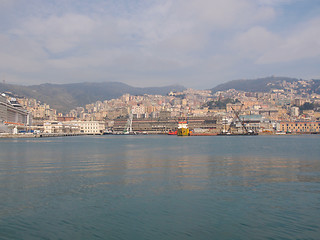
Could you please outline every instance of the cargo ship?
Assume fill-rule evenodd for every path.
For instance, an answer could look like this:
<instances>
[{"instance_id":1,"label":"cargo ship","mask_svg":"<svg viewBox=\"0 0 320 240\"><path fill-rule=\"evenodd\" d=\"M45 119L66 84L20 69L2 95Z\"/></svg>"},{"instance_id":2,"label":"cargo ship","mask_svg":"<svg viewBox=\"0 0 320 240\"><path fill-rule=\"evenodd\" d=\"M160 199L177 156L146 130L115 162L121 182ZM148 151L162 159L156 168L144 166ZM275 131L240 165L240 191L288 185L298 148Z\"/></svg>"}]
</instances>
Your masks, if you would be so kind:
<instances>
[{"instance_id":1,"label":"cargo ship","mask_svg":"<svg viewBox=\"0 0 320 240\"><path fill-rule=\"evenodd\" d=\"M178 125L177 136L190 136L190 132L189 130L187 121L181 121L183 122L179 122Z\"/></svg>"}]
</instances>

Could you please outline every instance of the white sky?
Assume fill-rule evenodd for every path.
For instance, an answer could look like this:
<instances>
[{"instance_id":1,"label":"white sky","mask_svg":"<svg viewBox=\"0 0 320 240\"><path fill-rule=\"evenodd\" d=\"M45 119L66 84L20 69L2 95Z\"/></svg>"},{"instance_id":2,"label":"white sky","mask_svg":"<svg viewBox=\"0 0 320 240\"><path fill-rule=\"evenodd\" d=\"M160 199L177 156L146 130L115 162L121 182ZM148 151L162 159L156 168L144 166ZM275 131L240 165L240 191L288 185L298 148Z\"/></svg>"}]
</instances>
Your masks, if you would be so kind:
<instances>
[{"instance_id":1,"label":"white sky","mask_svg":"<svg viewBox=\"0 0 320 240\"><path fill-rule=\"evenodd\" d=\"M162 86L172 84L181 84L187 87L202 89L211 88L220 83L235 79L264 77L272 75L294 77L307 79L320 77L320 0L147 0L143 1L137 0L58 0L54 1L38 0L0 0L0 66L1 82L4 78L7 83L28 84L116 81L136 86Z\"/></svg>"}]
</instances>

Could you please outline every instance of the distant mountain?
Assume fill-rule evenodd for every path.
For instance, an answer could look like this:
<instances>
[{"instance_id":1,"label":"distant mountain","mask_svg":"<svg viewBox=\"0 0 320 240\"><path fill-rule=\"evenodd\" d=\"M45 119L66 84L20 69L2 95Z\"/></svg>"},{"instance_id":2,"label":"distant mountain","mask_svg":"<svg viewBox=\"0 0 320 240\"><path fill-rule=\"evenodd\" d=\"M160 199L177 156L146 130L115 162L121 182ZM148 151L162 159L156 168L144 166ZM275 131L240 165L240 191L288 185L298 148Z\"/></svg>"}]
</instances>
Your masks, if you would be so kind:
<instances>
[{"instance_id":1,"label":"distant mountain","mask_svg":"<svg viewBox=\"0 0 320 240\"><path fill-rule=\"evenodd\" d=\"M133 87L124 83L114 82L102 82L98 83L84 83L62 84L44 84L28 86L17 85L0 83L0 92L8 91L21 97L34 98L48 104L53 108L58 110L60 112L66 112L76 107L81 106L98 101L102 101L120 97L124 94L128 93L132 95L153 94L165 95L171 91L175 90L177 91L181 91L185 90L185 87L178 85L174 85L162 87L149 87L145 88Z\"/></svg>"},{"instance_id":2,"label":"distant mountain","mask_svg":"<svg viewBox=\"0 0 320 240\"><path fill-rule=\"evenodd\" d=\"M297 81L299 80L295 78L281 77L265 77L267 78L249 79L251 80L245 79L237 80L233 80L226 83L221 84L211 89L214 92L220 91L224 91L229 89L233 89L242 91L253 92L267 92L274 88L274 84L278 82L282 82L284 80L288 82L292 82Z\"/></svg>"},{"instance_id":3,"label":"distant mountain","mask_svg":"<svg viewBox=\"0 0 320 240\"><path fill-rule=\"evenodd\" d=\"M227 82L228 83L221 84L211 89L213 93L220 91L225 91L231 89L242 91L251 92L268 92L273 89L284 89L290 86L288 84L295 84L294 88L299 92L303 90L309 93L314 92L320 94L320 80L310 80L308 81L300 79L295 78L283 77L277 77L271 76L273 77L268 77L255 79L245 80L235 80ZM308 84L304 84L305 81Z\"/></svg>"}]
</instances>

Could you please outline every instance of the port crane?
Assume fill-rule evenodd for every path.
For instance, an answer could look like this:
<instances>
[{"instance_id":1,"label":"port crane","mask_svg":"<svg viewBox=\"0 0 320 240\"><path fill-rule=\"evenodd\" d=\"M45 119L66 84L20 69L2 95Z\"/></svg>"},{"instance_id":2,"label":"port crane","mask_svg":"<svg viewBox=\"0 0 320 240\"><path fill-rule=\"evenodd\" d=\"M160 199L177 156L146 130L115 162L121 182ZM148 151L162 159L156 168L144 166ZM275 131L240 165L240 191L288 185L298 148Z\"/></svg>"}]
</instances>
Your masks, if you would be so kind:
<instances>
[{"instance_id":1,"label":"port crane","mask_svg":"<svg viewBox=\"0 0 320 240\"><path fill-rule=\"evenodd\" d=\"M241 117L240 119L239 114L243 106L243 104L242 104L239 111L235 111L233 107L232 108L234 112L234 114L235 114L237 118L240 122L243 128L244 129L246 134L250 133L248 131L248 130L245 125L243 120L241 120Z\"/></svg>"},{"instance_id":2,"label":"port crane","mask_svg":"<svg viewBox=\"0 0 320 240\"><path fill-rule=\"evenodd\" d=\"M231 130L231 128L234 123L234 126L237 119L238 119L241 124L243 129L244 129L245 134L249 134L249 132L245 125L243 120L240 118L239 113L241 112L243 105L243 103L238 111L237 111L231 106L232 109L236 117L237 118L233 121L232 125L231 123L227 132L230 132Z\"/></svg>"},{"instance_id":3,"label":"port crane","mask_svg":"<svg viewBox=\"0 0 320 240\"><path fill-rule=\"evenodd\" d=\"M129 117L127 121L126 125L123 131L124 134L129 134L133 132L132 130L132 126L133 116L132 111L129 115Z\"/></svg>"}]
</instances>

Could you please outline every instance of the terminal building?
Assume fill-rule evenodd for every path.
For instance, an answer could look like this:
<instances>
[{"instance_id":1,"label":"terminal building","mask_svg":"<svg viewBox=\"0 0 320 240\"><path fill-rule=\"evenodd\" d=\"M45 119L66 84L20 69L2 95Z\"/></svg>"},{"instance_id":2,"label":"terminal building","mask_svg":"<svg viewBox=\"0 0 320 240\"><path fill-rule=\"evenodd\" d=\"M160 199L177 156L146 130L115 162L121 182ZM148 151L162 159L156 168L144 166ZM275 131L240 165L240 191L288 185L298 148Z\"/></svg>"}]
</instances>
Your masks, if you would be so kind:
<instances>
[{"instance_id":1,"label":"terminal building","mask_svg":"<svg viewBox=\"0 0 320 240\"><path fill-rule=\"evenodd\" d=\"M78 134L95 135L103 134L105 130L105 123L101 121L80 121L74 120L72 121L60 121L62 122L54 121L46 121L43 125L43 127L38 127L38 129L44 133L51 133L49 134L56 133Z\"/></svg>"},{"instance_id":2,"label":"terminal building","mask_svg":"<svg viewBox=\"0 0 320 240\"><path fill-rule=\"evenodd\" d=\"M281 122L280 125L280 131L288 133L320 133L320 122L299 121L296 121L298 122L291 121L293 122Z\"/></svg>"},{"instance_id":3,"label":"terminal building","mask_svg":"<svg viewBox=\"0 0 320 240\"><path fill-rule=\"evenodd\" d=\"M133 132L139 133L158 134L165 134L171 131L175 131L178 127L178 122L182 120L178 118L161 117L156 119L133 119L131 128ZM187 119L188 123L188 127L194 132L202 133L206 132L211 133L219 133L221 130L217 124L217 120L211 117L190 117ZM116 132L123 132L127 129L128 125L128 120L124 118L114 120L113 131Z\"/></svg>"}]
</instances>

